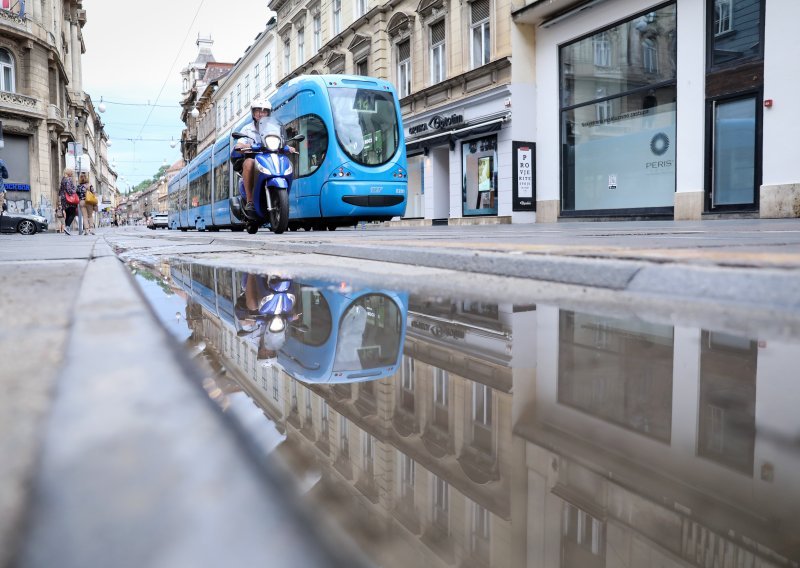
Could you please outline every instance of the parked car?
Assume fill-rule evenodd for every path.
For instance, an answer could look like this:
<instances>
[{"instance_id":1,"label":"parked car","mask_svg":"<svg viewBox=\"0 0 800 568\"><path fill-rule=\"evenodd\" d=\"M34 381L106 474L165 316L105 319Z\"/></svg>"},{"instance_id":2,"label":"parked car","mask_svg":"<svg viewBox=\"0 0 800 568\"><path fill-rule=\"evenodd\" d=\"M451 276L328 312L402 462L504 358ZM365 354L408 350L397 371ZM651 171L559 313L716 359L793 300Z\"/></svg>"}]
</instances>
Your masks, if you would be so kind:
<instances>
[{"instance_id":1,"label":"parked car","mask_svg":"<svg viewBox=\"0 0 800 568\"><path fill-rule=\"evenodd\" d=\"M147 227L154 230L161 228L168 228L168 213L154 213L148 220Z\"/></svg>"},{"instance_id":2,"label":"parked car","mask_svg":"<svg viewBox=\"0 0 800 568\"><path fill-rule=\"evenodd\" d=\"M13 213L5 211L0 218L0 233L12 233L17 232L27 235L32 235L39 231L46 231L48 227L47 219L38 215L31 214Z\"/></svg>"}]
</instances>

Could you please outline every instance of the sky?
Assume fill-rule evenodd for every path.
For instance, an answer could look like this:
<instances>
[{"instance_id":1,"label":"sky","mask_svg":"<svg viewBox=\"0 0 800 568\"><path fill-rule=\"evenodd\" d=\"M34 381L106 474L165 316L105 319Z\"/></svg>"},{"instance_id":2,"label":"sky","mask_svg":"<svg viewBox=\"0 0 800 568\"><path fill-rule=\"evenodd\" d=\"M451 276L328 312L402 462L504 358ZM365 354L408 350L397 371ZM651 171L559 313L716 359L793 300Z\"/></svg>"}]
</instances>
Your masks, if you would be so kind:
<instances>
[{"instance_id":1,"label":"sky","mask_svg":"<svg viewBox=\"0 0 800 568\"><path fill-rule=\"evenodd\" d=\"M217 61L234 63L264 28L272 13L267 9L268 0L238 0L228 3L211 0L140 0L136 3L114 0L82 0L88 21L83 29L86 52L83 56L83 90L90 95L97 108L102 98L107 110L100 115L112 143L109 149L109 159L118 175L117 185L122 192L153 176L164 161L171 164L180 158L180 138L183 125L180 119L181 80L179 72L195 59L198 49L196 43L199 34L213 39L212 53Z\"/></svg>"}]
</instances>

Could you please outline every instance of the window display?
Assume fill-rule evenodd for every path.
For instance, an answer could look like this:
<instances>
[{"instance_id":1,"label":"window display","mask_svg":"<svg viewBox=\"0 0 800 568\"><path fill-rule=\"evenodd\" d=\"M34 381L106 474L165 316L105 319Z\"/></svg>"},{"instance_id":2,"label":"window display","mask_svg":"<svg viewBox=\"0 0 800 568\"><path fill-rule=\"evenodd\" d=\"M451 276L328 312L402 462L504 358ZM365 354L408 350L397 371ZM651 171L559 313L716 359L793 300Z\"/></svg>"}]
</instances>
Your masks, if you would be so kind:
<instances>
[{"instance_id":1,"label":"window display","mask_svg":"<svg viewBox=\"0 0 800 568\"><path fill-rule=\"evenodd\" d=\"M496 215L498 211L497 196L497 140L496 135L462 143L463 176L462 203L464 216L477 215Z\"/></svg>"}]
</instances>

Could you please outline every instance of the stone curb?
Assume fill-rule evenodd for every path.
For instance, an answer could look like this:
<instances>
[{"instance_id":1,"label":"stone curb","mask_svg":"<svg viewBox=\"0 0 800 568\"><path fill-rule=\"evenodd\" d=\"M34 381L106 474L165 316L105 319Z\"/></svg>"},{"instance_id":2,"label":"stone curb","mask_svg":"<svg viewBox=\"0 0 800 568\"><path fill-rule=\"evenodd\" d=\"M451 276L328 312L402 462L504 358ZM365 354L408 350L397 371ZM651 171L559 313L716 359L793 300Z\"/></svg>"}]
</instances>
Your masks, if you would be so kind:
<instances>
[{"instance_id":1,"label":"stone curb","mask_svg":"<svg viewBox=\"0 0 800 568\"><path fill-rule=\"evenodd\" d=\"M753 307L800 312L800 269L761 268L700 265L677 261L676 262L575 257L562 255L538 255L458 250L435 248L435 242L426 250L409 250L393 246L371 247L354 244L263 242L255 242L216 236L210 239L175 237L167 236L163 239L191 243L222 244L243 249L262 249L285 253L310 253L388 262L474 273L522 278L554 283L629 292L634 294L725 303L733 302Z\"/></svg>"},{"instance_id":2,"label":"stone curb","mask_svg":"<svg viewBox=\"0 0 800 568\"><path fill-rule=\"evenodd\" d=\"M33 484L27 528L13 565L25 568L60 566L66 568L102 567L259 565L263 563L298 566L359 566L364 564L343 543L333 543L316 520L292 499L291 483L277 465L256 455L237 422L217 409L201 387L195 371L180 348L156 320L128 272L105 243L97 241L80 286L65 358L52 407L43 430L42 452ZM91 353L91 338L103 337L104 351Z\"/></svg>"}]
</instances>

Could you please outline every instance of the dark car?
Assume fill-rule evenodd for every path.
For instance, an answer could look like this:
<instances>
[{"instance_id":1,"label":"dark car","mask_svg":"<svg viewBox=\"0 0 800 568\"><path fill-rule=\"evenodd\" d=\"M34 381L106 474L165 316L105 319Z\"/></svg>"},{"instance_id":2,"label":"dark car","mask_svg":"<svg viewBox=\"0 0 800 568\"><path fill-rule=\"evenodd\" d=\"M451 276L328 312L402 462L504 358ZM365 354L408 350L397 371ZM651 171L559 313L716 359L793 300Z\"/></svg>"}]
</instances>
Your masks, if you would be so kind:
<instances>
[{"instance_id":1,"label":"dark car","mask_svg":"<svg viewBox=\"0 0 800 568\"><path fill-rule=\"evenodd\" d=\"M48 227L47 219L38 215L33 214L13 213L5 211L0 218L0 233L12 233L17 232L27 235L32 235L39 231L46 231Z\"/></svg>"}]
</instances>

